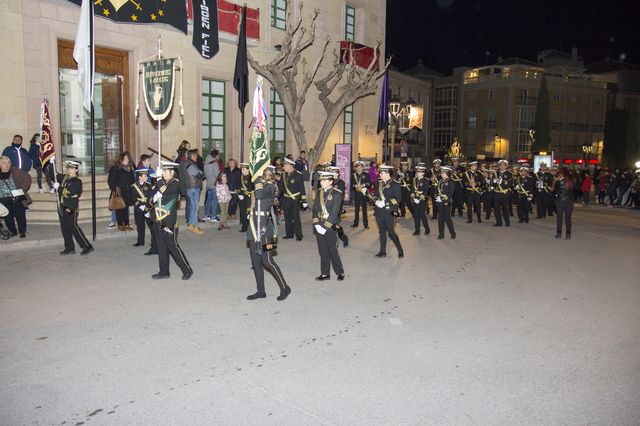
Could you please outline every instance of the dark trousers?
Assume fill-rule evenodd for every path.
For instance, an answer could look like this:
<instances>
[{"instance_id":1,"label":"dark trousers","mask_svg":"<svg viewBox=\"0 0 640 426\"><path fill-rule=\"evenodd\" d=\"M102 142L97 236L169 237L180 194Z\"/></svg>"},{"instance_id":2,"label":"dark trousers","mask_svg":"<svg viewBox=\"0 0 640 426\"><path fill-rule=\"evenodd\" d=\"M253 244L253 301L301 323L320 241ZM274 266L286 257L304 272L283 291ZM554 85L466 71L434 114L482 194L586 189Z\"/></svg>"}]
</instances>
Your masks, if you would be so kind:
<instances>
[{"instance_id":1,"label":"dark trousers","mask_svg":"<svg viewBox=\"0 0 640 426\"><path fill-rule=\"evenodd\" d=\"M433 208L431 219L433 220L437 219L437 212L438 212L436 204L436 198L435 194L432 194L431 197L432 210Z\"/></svg>"},{"instance_id":2,"label":"dark trousers","mask_svg":"<svg viewBox=\"0 0 640 426\"><path fill-rule=\"evenodd\" d=\"M117 225L120 226L130 225L129 216L129 206L126 206L125 208L114 211L116 212L116 215Z\"/></svg>"},{"instance_id":3,"label":"dark trousers","mask_svg":"<svg viewBox=\"0 0 640 426\"><path fill-rule=\"evenodd\" d=\"M375 214L377 224L379 228L380 250L381 253L386 253L387 234L394 244L399 252L403 250L398 236L394 229L395 225L395 219L392 214L386 211L380 211Z\"/></svg>"},{"instance_id":4,"label":"dark trousers","mask_svg":"<svg viewBox=\"0 0 640 426\"><path fill-rule=\"evenodd\" d=\"M458 211L459 216L462 217L463 213L464 203L464 191L460 184L454 183L455 189L453 196L452 205L453 214L455 215L455 211Z\"/></svg>"},{"instance_id":5,"label":"dark trousers","mask_svg":"<svg viewBox=\"0 0 640 426\"><path fill-rule=\"evenodd\" d=\"M451 236L453 237L456 235L451 217L451 212L452 208L450 204L444 205L446 204L439 202L441 203L437 203L438 215L438 225L439 237L444 238L445 223L446 224Z\"/></svg>"},{"instance_id":6,"label":"dark trousers","mask_svg":"<svg viewBox=\"0 0 640 426\"><path fill-rule=\"evenodd\" d=\"M296 200L290 198L284 197L283 200L283 204L285 223L285 232L286 236L290 236L297 235L300 239L302 236L302 231L300 217L300 210L298 204Z\"/></svg>"},{"instance_id":7,"label":"dark trousers","mask_svg":"<svg viewBox=\"0 0 640 426\"><path fill-rule=\"evenodd\" d=\"M484 205L485 217L486 220L489 220L491 216L493 197L494 193L491 191L486 191L482 196L482 200Z\"/></svg>"},{"instance_id":8,"label":"dark trousers","mask_svg":"<svg viewBox=\"0 0 640 426\"><path fill-rule=\"evenodd\" d=\"M547 215L548 209L547 205L548 199L546 191L542 190L537 192L535 198L537 218L545 218Z\"/></svg>"},{"instance_id":9,"label":"dark trousers","mask_svg":"<svg viewBox=\"0 0 640 426\"><path fill-rule=\"evenodd\" d=\"M556 218L557 226L557 233L560 234L562 233L562 229L563 219L566 225L566 234L571 236L572 228L572 214L574 205L573 200L565 200L564 201L558 200L555 201L556 206L557 220Z\"/></svg>"},{"instance_id":10,"label":"dark trousers","mask_svg":"<svg viewBox=\"0 0 640 426\"><path fill-rule=\"evenodd\" d=\"M405 218L406 214L406 209L408 209L413 215L413 205L412 207L410 196L410 190L404 187L401 187L401 198L399 207L400 211L400 216Z\"/></svg>"},{"instance_id":11,"label":"dark trousers","mask_svg":"<svg viewBox=\"0 0 640 426\"><path fill-rule=\"evenodd\" d=\"M257 253L257 249L256 242L251 238L249 241L251 261L256 281L258 292L265 293L264 278L264 271L265 269L273 276L277 283L277 284L281 291L285 289L287 285L283 275L279 267L273 259L272 251L268 251L262 250L261 253Z\"/></svg>"},{"instance_id":12,"label":"dark trousers","mask_svg":"<svg viewBox=\"0 0 640 426\"><path fill-rule=\"evenodd\" d=\"M239 212L239 220L241 227L241 231L246 231L249 223L247 212L250 205L250 199L247 195L243 195L244 199L242 200L238 200Z\"/></svg>"},{"instance_id":13,"label":"dark trousers","mask_svg":"<svg viewBox=\"0 0 640 426\"><path fill-rule=\"evenodd\" d=\"M606 192L603 190L599 190L598 193L598 203L601 204L605 204L605 200Z\"/></svg>"},{"instance_id":14,"label":"dark trousers","mask_svg":"<svg viewBox=\"0 0 640 426\"><path fill-rule=\"evenodd\" d=\"M527 223L529 222L529 215L531 207L531 201L527 197L522 195L518 195L517 204L517 212L519 221L523 221Z\"/></svg>"},{"instance_id":15,"label":"dark trousers","mask_svg":"<svg viewBox=\"0 0 640 426\"><path fill-rule=\"evenodd\" d=\"M425 200L413 205L413 215L415 228L415 232L420 232L420 228L421 222L426 232L430 230L428 222L426 207L427 207L427 201Z\"/></svg>"},{"instance_id":16,"label":"dark trousers","mask_svg":"<svg viewBox=\"0 0 640 426\"><path fill-rule=\"evenodd\" d=\"M151 247L150 251L157 252L157 249L154 229L151 220L145 217L144 213L140 209L136 208L134 214L135 221L137 233L137 244L144 245L145 243L145 226L149 228L150 233L151 237Z\"/></svg>"},{"instance_id":17,"label":"dark trousers","mask_svg":"<svg viewBox=\"0 0 640 426\"><path fill-rule=\"evenodd\" d=\"M8 214L5 218L5 222L8 230L14 235L18 233L22 234L26 233L27 225L25 209L24 205L21 201L15 202L11 201L7 201L2 203L8 210ZM17 228L15 227L17 222ZM10 198L6 200L11 200Z\"/></svg>"},{"instance_id":18,"label":"dark trousers","mask_svg":"<svg viewBox=\"0 0 640 426\"><path fill-rule=\"evenodd\" d=\"M503 222L503 218L506 225L510 225L509 204L509 195L505 193L500 193L496 192L493 196L493 208L496 220L496 224L501 226Z\"/></svg>"},{"instance_id":19,"label":"dark trousers","mask_svg":"<svg viewBox=\"0 0 640 426\"><path fill-rule=\"evenodd\" d=\"M551 217L552 217L554 212L555 206L555 202L554 195L550 193L545 193L545 204L547 208L547 215Z\"/></svg>"},{"instance_id":20,"label":"dark trousers","mask_svg":"<svg viewBox=\"0 0 640 426\"><path fill-rule=\"evenodd\" d=\"M362 209L362 219L364 227L368 227L368 219L367 208L368 198L360 193L355 191L354 197L355 213L354 224L356 225L359 223L360 209Z\"/></svg>"},{"instance_id":21,"label":"dark trousers","mask_svg":"<svg viewBox=\"0 0 640 426\"><path fill-rule=\"evenodd\" d=\"M74 239L82 249L86 249L92 246L91 245L84 233L77 224L78 211L75 211L70 214L66 213L63 209L62 215L59 215L61 230L64 240L65 250L75 250Z\"/></svg>"},{"instance_id":22,"label":"dark trousers","mask_svg":"<svg viewBox=\"0 0 640 426\"><path fill-rule=\"evenodd\" d=\"M321 263L321 275L330 275L330 267L333 267L334 272L338 275L344 274L344 270L338 251L337 235L335 230L329 228L324 235L316 234L317 245Z\"/></svg>"},{"instance_id":23,"label":"dark trousers","mask_svg":"<svg viewBox=\"0 0 640 426\"><path fill-rule=\"evenodd\" d=\"M154 225L157 243L159 266L159 274L164 275L169 275L170 271L169 266L169 257L170 255L184 274L189 273L193 271L183 251L177 241L178 228L174 226L173 233L170 233L163 231L160 223L155 222Z\"/></svg>"},{"instance_id":24,"label":"dark trousers","mask_svg":"<svg viewBox=\"0 0 640 426\"><path fill-rule=\"evenodd\" d=\"M466 195L467 209L467 214L468 222L472 220L473 213L475 209L478 222L481 222L481 194L472 190L468 190Z\"/></svg>"},{"instance_id":25,"label":"dark trousers","mask_svg":"<svg viewBox=\"0 0 640 426\"><path fill-rule=\"evenodd\" d=\"M236 215L236 213L238 205L238 198L237 194L232 194L231 193L232 197L229 203L228 212L229 215Z\"/></svg>"},{"instance_id":26,"label":"dark trousers","mask_svg":"<svg viewBox=\"0 0 640 426\"><path fill-rule=\"evenodd\" d=\"M508 194L508 210L509 216L513 217L514 216L513 209L514 202L517 201L517 197L514 193L510 192Z\"/></svg>"}]
</instances>

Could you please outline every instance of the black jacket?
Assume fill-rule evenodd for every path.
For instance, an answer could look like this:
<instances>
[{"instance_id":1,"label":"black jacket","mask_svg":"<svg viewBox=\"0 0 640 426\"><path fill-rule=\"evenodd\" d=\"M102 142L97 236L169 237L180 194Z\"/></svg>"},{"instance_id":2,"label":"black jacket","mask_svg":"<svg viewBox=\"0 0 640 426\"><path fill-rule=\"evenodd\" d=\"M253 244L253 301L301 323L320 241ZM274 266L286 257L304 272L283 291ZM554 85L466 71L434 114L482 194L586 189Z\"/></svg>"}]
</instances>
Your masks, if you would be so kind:
<instances>
[{"instance_id":1,"label":"black jacket","mask_svg":"<svg viewBox=\"0 0 640 426\"><path fill-rule=\"evenodd\" d=\"M230 192L236 192L240 188L241 184L240 179L242 175L240 169L236 167L232 170L227 166L222 172L227 176L227 182Z\"/></svg>"},{"instance_id":2,"label":"black jacket","mask_svg":"<svg viewBox=\"0 0 640 426\"><path fill-rule=\"evenodd\" d=\"M83 191L82 182L78 177L70 177L67 175L57 174L57 180L60 184L58 191L58 196L62 210L69 209L73 212L77 211L79 207L79 199Z\"/></svg>"},{"instance_id":3,"label":"black jacket","mask_svg":"<svg viewBox=\"0 0 640 426\"><path fill-rule=\"evenodd\" d=\"M326 229L332 229L334 225L338 224L340 220L341 205L343 200L344 193L333 186L325 191L324 189L320 189L318 195L315 199L312 211L313 215L313 225L317 224Z\"/></svg>"},{"instance_id":4,"label":"black jacket","mask_svg":"<svg viewBox=\"0 0 640 426\"><path fill-rule=\"evenodd\" d=\"M122 197L127 205L131 205L133 203L133 199L131 195L131 185L135 182L132 170L125 168L118 164L112 166L109 172L108 179L108 185L112 192L119 188Z\"/></svg>"},{"instance_id":5,"label":"black jacket","mask_svg":"<svg viewBox=\"0 0 640 426\"><path fill-rule=\"evenodd\" d=\"M161 223L161 227L165 227L175 232L175 230L177 219L177 211L180 194L180 182L174 178L165 183L162 179L158 181L155 188L152 193L152 201L155 194L159 192L162 194L162 199L155 203L152 202L152 221Z\"/></svg>"},{"instance_id":6,"label":"black jacket","mask_svg":"<svg viewBox=\"0 0 640 426\"><path fill-rule=\"evenodd\" d=\"M397 214L399 203L402 197L401 187L395 180L391 179L385 184L383 180L380 178L375 188L374 201L383 200L386 205L382 208L376 206L374 213L376 215L393 214Z\"/></svg>"}]
</instances>

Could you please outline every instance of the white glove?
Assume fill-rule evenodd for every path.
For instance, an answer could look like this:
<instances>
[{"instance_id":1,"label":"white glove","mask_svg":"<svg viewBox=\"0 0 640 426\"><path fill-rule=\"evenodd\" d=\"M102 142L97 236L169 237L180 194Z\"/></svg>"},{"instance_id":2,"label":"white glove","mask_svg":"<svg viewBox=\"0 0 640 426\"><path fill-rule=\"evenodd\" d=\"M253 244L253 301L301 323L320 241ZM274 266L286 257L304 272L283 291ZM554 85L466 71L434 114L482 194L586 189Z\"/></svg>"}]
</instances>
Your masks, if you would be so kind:
<instances>
[{"instance_id":1,"label":"white glove","mask_svg":"<svg viewBox=\"0 0 640 426\"><path fill-rule=\"evenodd\" d=\"M61 185L57 182L56 181L53 185L53 189L57 191L60 186Z\"/></svg>"},{"instance_id":2,"label":"white glove","mask_svg":"<svg viewBox=\"0 0 640 426\"><path fill-rule=\"evenodd\" d=\"M519 190L520 189L520 185L516 185L515 188L515 190Z\"/></svg>"},{"instance_id":3,"label":"white glove","mask_svg":"<svg viewBox=\"0 0 640 426\"><path fill-rule=\"evenodd\" d=\"M366 195L367 191L366 188L362 188L361 191L362 194L365 195Z\"/></svg>"},{"instance_id":4,"label":"white glove","mask_svg":"<svg viewBox=\"0 0 640 426\"><path fill-rule=\"evenodd\" d=\"M436 202L442 202L442 200L440 196L436 196L435 198Z\"/></svg>"},{"instance_id":5,"label":"white glove","mask_svg":"<svg viewBox=\"0 0 640 426\"><path fill-rule=\"evenodd\" d=\"M144 212L145 210L145 205L141 205L140 204L139 209Z\"/></svg>"},{"instance_id":6,"label":"white glove","mask_svg":"<svg viewBox=\"0 0 640 426\"><path fill-rule=\"evenodd\" d=\"M150 212L145 212L144 217L148 219L150 219L151 215Z\"/></svg>"},{"instance_id":7,"label":"white glove","mask_svg":"<svg viewBox=\"0 0 640 426\"><path fill-rule=\"evenodd\" d=\"M317 233L321 235L324 235L326 233L326 229L321 226L322 225L317 224L313 226L315 227Z\"/></svg>"},{"instance_id":8,"label":"white glove","mask_svg":"<svg viewBox=\"0 0 640 426\"><path fill-rule=\"evenodd\" d=\"M385 206L385 205L384 201L380 200L376 200L375 203L376 207L380 208L384 208Z\"/></svg>"},{"instance_id":9,"label":"white glove","mask_svg":"<svg viewBox=\"0 0 640 426\"><path fill-rule=\"evenodd\" d=\"M242 195L238 195L238 199L240 200L244 200L244 196Z\"/></svg>"},{"instance_id":10,"label":"white glove","mask_svg":"<svg viewBox=\"0 0 640 426\"><path fill-rule=\"evenodd\" d=\"M153 200L154 203L158 202L157 201L162 199L162 194L161 192L157 192L154 196L152 200Z\"/></svg>"},{"instance_id":11,"label":"white glove","mask_svg":"<svg viewBox=\"0 0 640 426\"><path fill-rule=\"evenodd\" d=\"M302 207L306 209L308 207L308 203L307 202L303 202L302 205Z\"/></svg>"},{"instance_id":12,"label":"white glove","mask_svg":"<svg viewBox=\"0 0 640 426\"><path fill-rule=\"evenodd\" d=\"M419 204L420 202L420 200L416 198L413 200L415 204Z\"/></svg>"}]
</instances>

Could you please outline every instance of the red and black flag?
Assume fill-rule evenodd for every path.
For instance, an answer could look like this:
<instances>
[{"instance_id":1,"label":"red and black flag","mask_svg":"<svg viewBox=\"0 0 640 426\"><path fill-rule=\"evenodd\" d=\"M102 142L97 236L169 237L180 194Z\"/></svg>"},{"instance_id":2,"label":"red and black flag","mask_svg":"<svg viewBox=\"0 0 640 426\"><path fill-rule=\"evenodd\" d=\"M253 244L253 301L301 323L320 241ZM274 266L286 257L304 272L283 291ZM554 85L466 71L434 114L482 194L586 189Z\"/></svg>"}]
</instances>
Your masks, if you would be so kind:
<instances>
[{"instance_id":1,"label":"red and black flag","mask_svg":"<svg viewBox=\"0 0 640 426\"><path fill-rule=\"evenodd\" d=\"M124 23L147 24L154 24L158 23L167 24L187 34L187 13L185 0L93 0L95 16L99 16L117 22ZM82 0L67 0L81 7Z\"/></svg>"},{"instance_id":2,"label":"red and black flag","mask_svg":"<svg viewBox=\"0 0 640 426\"><path fill-rule=\"evenodd\" d=\"M55 162L55 148L53 140L53 134L48 106L48 102L46 99L41 102L41 121L40 138L41 142L39 152L40 161L43 169L46 169L47 165Z\"/></svg>"}]
</instances>

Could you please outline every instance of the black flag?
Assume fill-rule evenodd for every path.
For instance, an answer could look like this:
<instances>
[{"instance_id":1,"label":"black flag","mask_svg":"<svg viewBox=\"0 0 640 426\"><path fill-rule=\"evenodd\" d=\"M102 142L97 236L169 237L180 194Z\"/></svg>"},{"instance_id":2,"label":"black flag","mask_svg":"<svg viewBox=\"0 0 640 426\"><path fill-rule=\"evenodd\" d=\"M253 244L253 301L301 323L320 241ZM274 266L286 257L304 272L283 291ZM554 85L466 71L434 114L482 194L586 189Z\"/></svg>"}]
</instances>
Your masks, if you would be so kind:
<instances>
[{"instance_id":1,"label":"black flag","mask_svg":"<svg viewBox=\"0 0 640 426\"><path fill-rule=\"evenodd\" d=\"M243 8L242 18L241 19L236 60L235 65L233 86L238 92L238 105L240 110L244 111L245 107L249 100L248 87L248 71L247 56L246 33L246 3Z\"/></svg>"},{"instance_id":2,"label":"black flag","mask_svg":"<svg viewBox=\"0 0 640 426\"><path fill-rule=\"evenodd\" d=\"M193 3L194 7L193 18L193 31L192 44L204 59L210 59L217 54L219 50L217 6L217 0L195 0Z\"/></svg>"}]
</instances>

